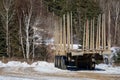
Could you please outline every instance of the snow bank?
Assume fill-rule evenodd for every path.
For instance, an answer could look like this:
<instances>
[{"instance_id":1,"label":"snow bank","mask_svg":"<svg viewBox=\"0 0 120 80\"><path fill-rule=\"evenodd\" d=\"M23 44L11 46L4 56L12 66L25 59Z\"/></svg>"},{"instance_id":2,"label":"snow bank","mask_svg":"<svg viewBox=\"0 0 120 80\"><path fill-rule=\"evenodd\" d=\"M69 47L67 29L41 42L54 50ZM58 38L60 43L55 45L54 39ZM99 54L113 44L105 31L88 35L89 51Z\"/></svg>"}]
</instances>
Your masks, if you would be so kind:
<instances>
[{"instance_id":1,"label":"snow bank","mask_svg":"<svg viewBox=\"0 0 120 80\"><path fill-rule=\"evenodd\" d=\"M34 63L30 66L34 67L34 70L42 72L51 73L57 72L60 71L58 72L62 71L64 71L57 68L55 68L53 63L43 62L44 61L39 61Z\"/></svg>"},{"instance_id":2,"label":"snow bank","mask_svg":"<svg viewBox=\"0 0 120 80\"><path fill-rule=\"evenodd\" d=\"M5 64L6 63L2 63L0 60L0 67L30 67L30 65L25 62L13 61L11 61Z\"/></svg>"},{"instance_id":3,"label":"snow bank","mask_svg":"<svg viewBox=\"0 0 120 80\"><path fill-rule=\"evenodd\" d=\"M30 65L25 62L21 63L23 62L14 61L10 61L12 62L8 62L6 65L6 66L11 67L30 67Z\"/></svg>"},{"instance_id":4,"label":"snow bank","mask_svg":"<svg viewBox=\"0 0 120 80\"><path fill-rule=\"evenodd\" d=\"M6 63L2 63L0 60L0 67L4 67L6 71L17 71L22 68L24 70L26 68L30 67L36 71L40 72L49 73L57 73L57 72L61 73L66 72L70 72L67 70L62 70L54 67L54 63L50 63L43 61L34 62L34 63L30 65L25 62L13 61L11 61L5 64ZM113 74L120 74L120 67L115 67L104 64L98 64L100 65L96 65L96 70L92 72L98 73Z\"/></svg>"},{"instance_id":5,"label":"snow bank","mask_svg":"<svg viewBox=\"0 0 120 80\"><path fill-rule=\"evenodd\" d=\"M0 61L0 67L5 67L5 64Z\"/></svg>"},{"instance_id":6,"label":"snow bank","mask_svg":"<svg viewBox=\"0 0 120 80\"><path fill-rule=\"evenodd\" d=\"M103 64L98 64L100 65L96 65L96 71L95 72L99 73L112 74L120 74L120 67L114 67L109 65Z\"/></svg>"},{"instance_id":7,"label":"snow bank","mask_svg":"<svg viewBox=\"0 0 120 80\"><path fill-rule=\"evenodd\" d=\"M0 60L0 67L5 67L6 69L10 71L11 70L15 70L21 68L26 68L31 67L36 71L48 73L54 73L60 71L58 72L62 71L63 73L63 70L59 69L54 67L54 63L50 63L43 61L34 62L34 63L30 65L25 62L13 61L11 61L5 64L6 63L2 63ZM7 69L7 68L8 68L9 69ZM65 71L65 70L64 69L64 71Z\"/></svg>"}]
</instances>

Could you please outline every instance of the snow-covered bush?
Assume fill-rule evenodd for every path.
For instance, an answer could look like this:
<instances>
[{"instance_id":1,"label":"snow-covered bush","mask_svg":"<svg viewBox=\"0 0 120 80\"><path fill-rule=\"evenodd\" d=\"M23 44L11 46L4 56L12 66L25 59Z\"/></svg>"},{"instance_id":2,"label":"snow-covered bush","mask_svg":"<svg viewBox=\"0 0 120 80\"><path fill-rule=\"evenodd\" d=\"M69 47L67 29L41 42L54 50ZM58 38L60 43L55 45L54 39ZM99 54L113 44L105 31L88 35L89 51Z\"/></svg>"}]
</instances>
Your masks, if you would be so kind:
<instances>
[{"instance_id":1,"label":"snow-covered bush","mask_svg":"<svg viewBox=\"0 0 120 80\"><path fill-rule=\"evenodd\" d=\"M120 47L113 47L111 48L112 52L111 59L113 62L118 64L119 62L120 64Z\"/></svg>"},{"instance_id":2,"label":"snow-covered bush","mask_svg":"<svg viewBox=\"0 0 120 80\"><path fill-rule=\"evenodd\" d=\"M112 51L111 55L104 55L104 63L108 64L112 64L118 62L116 63L120 63L120 47L111 47L111 53Z\"/></svg>"}]
</instances>

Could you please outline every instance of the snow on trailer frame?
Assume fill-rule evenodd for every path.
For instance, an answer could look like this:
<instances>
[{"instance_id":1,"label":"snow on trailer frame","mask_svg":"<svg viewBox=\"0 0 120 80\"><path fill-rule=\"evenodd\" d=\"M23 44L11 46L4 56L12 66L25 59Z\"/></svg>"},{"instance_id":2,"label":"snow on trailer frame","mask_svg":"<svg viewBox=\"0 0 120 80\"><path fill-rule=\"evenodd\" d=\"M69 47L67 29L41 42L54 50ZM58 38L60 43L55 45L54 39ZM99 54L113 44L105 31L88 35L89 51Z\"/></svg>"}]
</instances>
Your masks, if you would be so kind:
<instances>
[{"instance_id":1,"label":"snow on trailer frame","mask_svg":"<svg viewBox=\"0 0 120 80\"><path fill-rule=\"evenodd\" d=\"M110 27L110 13L109 11L108 22L108 26L105 25L106 18L104 14L98 16L97 27L95 24L95 18L91 20L86 20L85 24L84 25L83 42L82 49L73 49L73 34L72 15L72 11L71 13L67 13L67 15L64 14L62 18L57 18L59 19L58 23L56 20L55 25L55 45L56 49L55 58L55 67L57 67L63 69L67 69L69 65L70 66L76 66L76 68L92 69L96 69L95 68L96 61L103 61L103 54L107 54L110 55L111 53L111 49L110 51L111 46L111 42Z\"/></svg>"}]
</instances>

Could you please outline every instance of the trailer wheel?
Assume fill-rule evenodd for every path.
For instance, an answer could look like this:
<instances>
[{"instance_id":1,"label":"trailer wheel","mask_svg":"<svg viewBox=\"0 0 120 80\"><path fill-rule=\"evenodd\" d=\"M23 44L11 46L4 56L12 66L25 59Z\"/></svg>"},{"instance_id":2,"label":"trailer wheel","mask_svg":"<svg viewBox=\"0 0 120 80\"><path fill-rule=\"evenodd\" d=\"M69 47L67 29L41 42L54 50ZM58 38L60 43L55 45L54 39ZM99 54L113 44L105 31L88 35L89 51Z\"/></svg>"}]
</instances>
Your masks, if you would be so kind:
<instances>
[{"instance_id":1,"label":"trailer wheel","mask_svg":"<svg viewBox=\"0 0 120 80\"><path fill-rule=\"evenodd\" d=\"M95 68L95 57L92 57L92 70L96 69Z\"/></svg>"},{"instance_id":2,"label":"trailer wheel","mask_svg":"<svg viewBox=\"0 0 120 80\"><path fill-rule=\"evenodd\" d=\"M56 55L54 61L54 66L57 67L57 64Z\"/></svg>"},{"instance_id":3,"label":"trailer wheel","mask_svg":"<svg viewBox=\"0 0 120 80\"><path fill-rule=\"evenodd\" d=\"M57 68L59 68L59 56L57 56L57 62L56 60Z\"/></svg>"},{"instance_id":4,"label":"trailer wheel","mask_svg":"<svg viewBox=\"0 0 120 80\"><path fill-rule=\"evenodd\" d=\"M61 56L58 56L58 68L61 68Z\"/></svg>"},{"instance_id":5,"label":"trailer wheel","mask_svg":"<svg viewBox=\"0 0 120 80\"><path fill-rule=\"evenodd\" d=\"M58 56L56 56L55 59L55 67L58 67Z\"/></svg>"},{"instance_id":6,"label":"trailer wheel","mask_svg":"<svg viewBox=\"0 0 120 80\"><path fill-rule=\"evenodd\" d=\"M65 63L66 63L65 57L63 55L61 58L61 69L64 69L64 71L67 67Z\"/></svg>"},{"instance_id":7,"label":"trailer wheel","mask_svg":"<svg viewBox=\"0 0 120 80\"><path fill-rule=\"evenodd\" d=\"M90 63L90 70L94 70L95 68L95 58L92 57Z\"/></svg>"},{"instance_id":8,"label":"trailer wheel","mask_svg":"<svg viewBox=\"0 0 120 80\"><path fill-rule=\"evenodd\" d=\"M95 63L93 61L92 66L92 68L90 69L94 70L95 68Z\"/></svg>"},{"instance_id":9,"label":"trailer wheel","mask_svg":"<svg viewBox=\"0 0 120 80\"><path fill-rule=\"evenodd\" d=\"M59 55L57 58L57 66L59 69Z\"/></svg>"}]
</instances>

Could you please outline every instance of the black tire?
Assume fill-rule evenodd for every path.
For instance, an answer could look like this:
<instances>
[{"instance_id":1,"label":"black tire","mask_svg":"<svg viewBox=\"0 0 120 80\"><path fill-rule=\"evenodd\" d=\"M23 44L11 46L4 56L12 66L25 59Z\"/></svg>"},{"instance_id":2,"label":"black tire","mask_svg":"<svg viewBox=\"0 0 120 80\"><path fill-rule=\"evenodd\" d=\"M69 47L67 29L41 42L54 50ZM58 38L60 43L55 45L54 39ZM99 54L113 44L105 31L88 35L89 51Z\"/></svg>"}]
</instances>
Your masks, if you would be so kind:
<instances>
[{"instance_id":1,"label":"black tire","mask_svg":"<svg viewBox=\"0 0 120 80\"><path fill-rule=\"evenodd\" d=\"M92 57L92 68L90 69L94 70L95 68L95 59L96 58Z\"/></svg>"},{"instance_id":2,"label":"black tire","mask_svg":"<svg viewBox=\"0 0 120 80\"><path fill-rule=\"evenodd\" d=\"M61 58L61 69L66 70L67 69L65 57L63 55Z\"/></svg>"},{"instance_id":3,"label":"black tire","mask_svg":"<svg viewBox=\"0 0 120 80\"><path fill-rule=\"evenodd\" d=\"M56 56L56 67L58 67L58 56Z\"/></svg>"},{"instance_id":4,"label":"black tire","mask_svg":"<svg viewBox=\"0 0 120 80\"><path fill-rule=\"evenodd\" d=\"M90 65L90 70L94 70L95 68L95 58L91 58Z\"/></svg>"},{"instance_id":5,"label":"black tire","mask_svg":"<svg viewBox=\"0 0 120 80\"><path fill-rule=\"evenodd\" d=\"M95 70L95 64L96 63L92 62L92 68L90 69Z\"/></svg>"},{"instance_id":6,"label":"black tire","mask_svg":"<svg viewBox=\"0 0 120 80\"><path fill-rule=\"evenodd\" d=\"M59 55L58 58L58 68L61 68L60 57Z\"/></svg>"},{"instance_id":7,"label":"black tire","mask_svg":"<svg viewBox=\"0 0 120 80\"><path fill-rule=\"evenodd\" d=\"M57 57L55 55L54 66L57 67Z\"/></svg>"}]
</instances>

